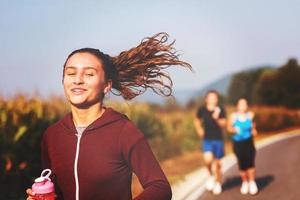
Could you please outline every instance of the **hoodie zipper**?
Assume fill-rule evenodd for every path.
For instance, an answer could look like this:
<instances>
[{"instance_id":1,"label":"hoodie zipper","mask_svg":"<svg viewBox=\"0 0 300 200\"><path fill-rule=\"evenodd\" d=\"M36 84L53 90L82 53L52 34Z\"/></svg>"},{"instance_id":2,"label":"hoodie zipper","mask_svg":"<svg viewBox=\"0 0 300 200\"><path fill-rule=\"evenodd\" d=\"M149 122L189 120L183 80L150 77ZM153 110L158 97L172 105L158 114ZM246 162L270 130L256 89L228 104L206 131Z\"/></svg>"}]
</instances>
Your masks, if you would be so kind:
<instances>
[{"instance_id":1,"label":"hoodie zipper","mask_svg":"<svg viewBox=\"0 0 300 200\"><path fill-rule=\"evenodd\" d=\"M76 200L79 200L79 187L78 172L78 161L80 146L80 142L82 135L83 134L77 134L77 139L76 152L75 156L74 169L75 182L76 190Z\"/></svg>"}]
</instances>

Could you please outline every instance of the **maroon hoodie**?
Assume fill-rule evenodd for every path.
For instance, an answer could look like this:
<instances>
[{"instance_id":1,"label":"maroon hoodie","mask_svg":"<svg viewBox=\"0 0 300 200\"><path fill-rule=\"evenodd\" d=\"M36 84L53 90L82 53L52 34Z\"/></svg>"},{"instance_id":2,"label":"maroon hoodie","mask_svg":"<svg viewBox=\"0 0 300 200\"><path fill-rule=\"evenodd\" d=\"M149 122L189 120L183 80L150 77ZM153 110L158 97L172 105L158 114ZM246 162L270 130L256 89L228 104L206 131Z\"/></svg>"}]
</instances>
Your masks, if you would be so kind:
<instances>
[{"instance_id":1,"label":"maroon hoodie","mask_svg":"<svg viewBox=\"0 0 300 200\"><path fill-rule=\"evenodd\" d=\"M76 129L72 120L72 115L68 114L61 120L47 129L43 137L42 144L42 159L44 168L48 168L52 169L59 199L72 200L127 200L132 199L131 190L131 185L132 171L136 174L140 182L144 189L142 193L134 199L141 200L170 200L172 195L170 186L166 178L143 135L126 116L119 113L108 107L103 115L86 128L81 137L76 135Z\"/></svg>"}]
</instances>

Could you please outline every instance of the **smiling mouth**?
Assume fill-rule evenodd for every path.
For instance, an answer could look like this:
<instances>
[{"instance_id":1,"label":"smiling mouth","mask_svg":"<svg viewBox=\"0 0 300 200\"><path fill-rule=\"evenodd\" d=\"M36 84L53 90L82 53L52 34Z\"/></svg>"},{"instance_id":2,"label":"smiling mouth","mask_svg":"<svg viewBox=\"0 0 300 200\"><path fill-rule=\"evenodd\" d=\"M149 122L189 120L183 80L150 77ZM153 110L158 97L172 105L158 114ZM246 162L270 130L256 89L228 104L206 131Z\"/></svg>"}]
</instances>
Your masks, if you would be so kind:
<instances>
[{"instance_id":1,"label":"smiling mouth","mask_svg":"<svg viewBox=\"0 0 300 200\"><path fill-rule=\"evenodd\" d=\"M85 92L86 90L87 89L79 88L73 88L75 89L71 89L71 92L74 94L81 94Z\"/></svg>"}]
</instances>

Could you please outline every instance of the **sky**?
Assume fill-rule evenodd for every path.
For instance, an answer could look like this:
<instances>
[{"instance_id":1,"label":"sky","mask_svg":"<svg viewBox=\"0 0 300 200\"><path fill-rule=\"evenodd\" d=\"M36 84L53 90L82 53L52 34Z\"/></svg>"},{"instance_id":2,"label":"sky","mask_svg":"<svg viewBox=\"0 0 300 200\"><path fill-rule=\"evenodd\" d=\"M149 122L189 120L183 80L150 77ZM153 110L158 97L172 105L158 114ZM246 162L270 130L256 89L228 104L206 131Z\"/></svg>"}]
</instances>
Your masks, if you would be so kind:
<instances>
[{"instance_id":1,"label":"sky","mask_svg":"<svg viewBox=\"0 0 300 200\"><path fill-rule=\"evenodd\" d=\"M18 92L30 93L37 91L43 95L63 93L62 84L62 66L68 54L76 49L84 47L92 47L114 56L139 44L142 39L160 32L167 32L172 40L176 40L175 47L181 54L181 59L190 63L193 67L195 72L191 72L180 68L169 69L173 79L175 90L183 90L198 89L223 76L246 69L263 65L283 65L291 57L300 60L300 28L299 24L300 14L300 0L253 0L249 1L233 0L151 0L130 0L124 1L100 0L0 0L0 95L12 95Z\"/></svg>"}]
</instances>

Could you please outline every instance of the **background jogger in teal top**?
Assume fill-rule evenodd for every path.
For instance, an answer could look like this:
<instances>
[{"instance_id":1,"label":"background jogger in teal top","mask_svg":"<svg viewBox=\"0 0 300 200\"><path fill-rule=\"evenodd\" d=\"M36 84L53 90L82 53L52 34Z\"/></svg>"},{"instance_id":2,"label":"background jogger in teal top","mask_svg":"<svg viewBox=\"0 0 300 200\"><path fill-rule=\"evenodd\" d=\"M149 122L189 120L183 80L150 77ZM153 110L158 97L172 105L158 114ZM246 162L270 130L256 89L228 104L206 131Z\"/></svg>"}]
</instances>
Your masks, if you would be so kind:
<instances>
[{"instance_id":1,"label":"background jogger in teal top","mask_svg":"<svg viewBox=\"0 0 300 200\"><path fill-rule=\"evenodd\" d=\"M256 153L254 144L253 140L253 136L257 135L257 132L255 124L253 121L254 113L248 110L248 104L246 99L239 99L237 103L237 111L231 114L228 125L228 131L233 133L232 139L233 141L233 150L238 160L238 162L242 184L240 190L241 194L245 194L249 193L253 195L257 193L258 189L255 180L255 153Z\"/></svg>"}]
</instances>

